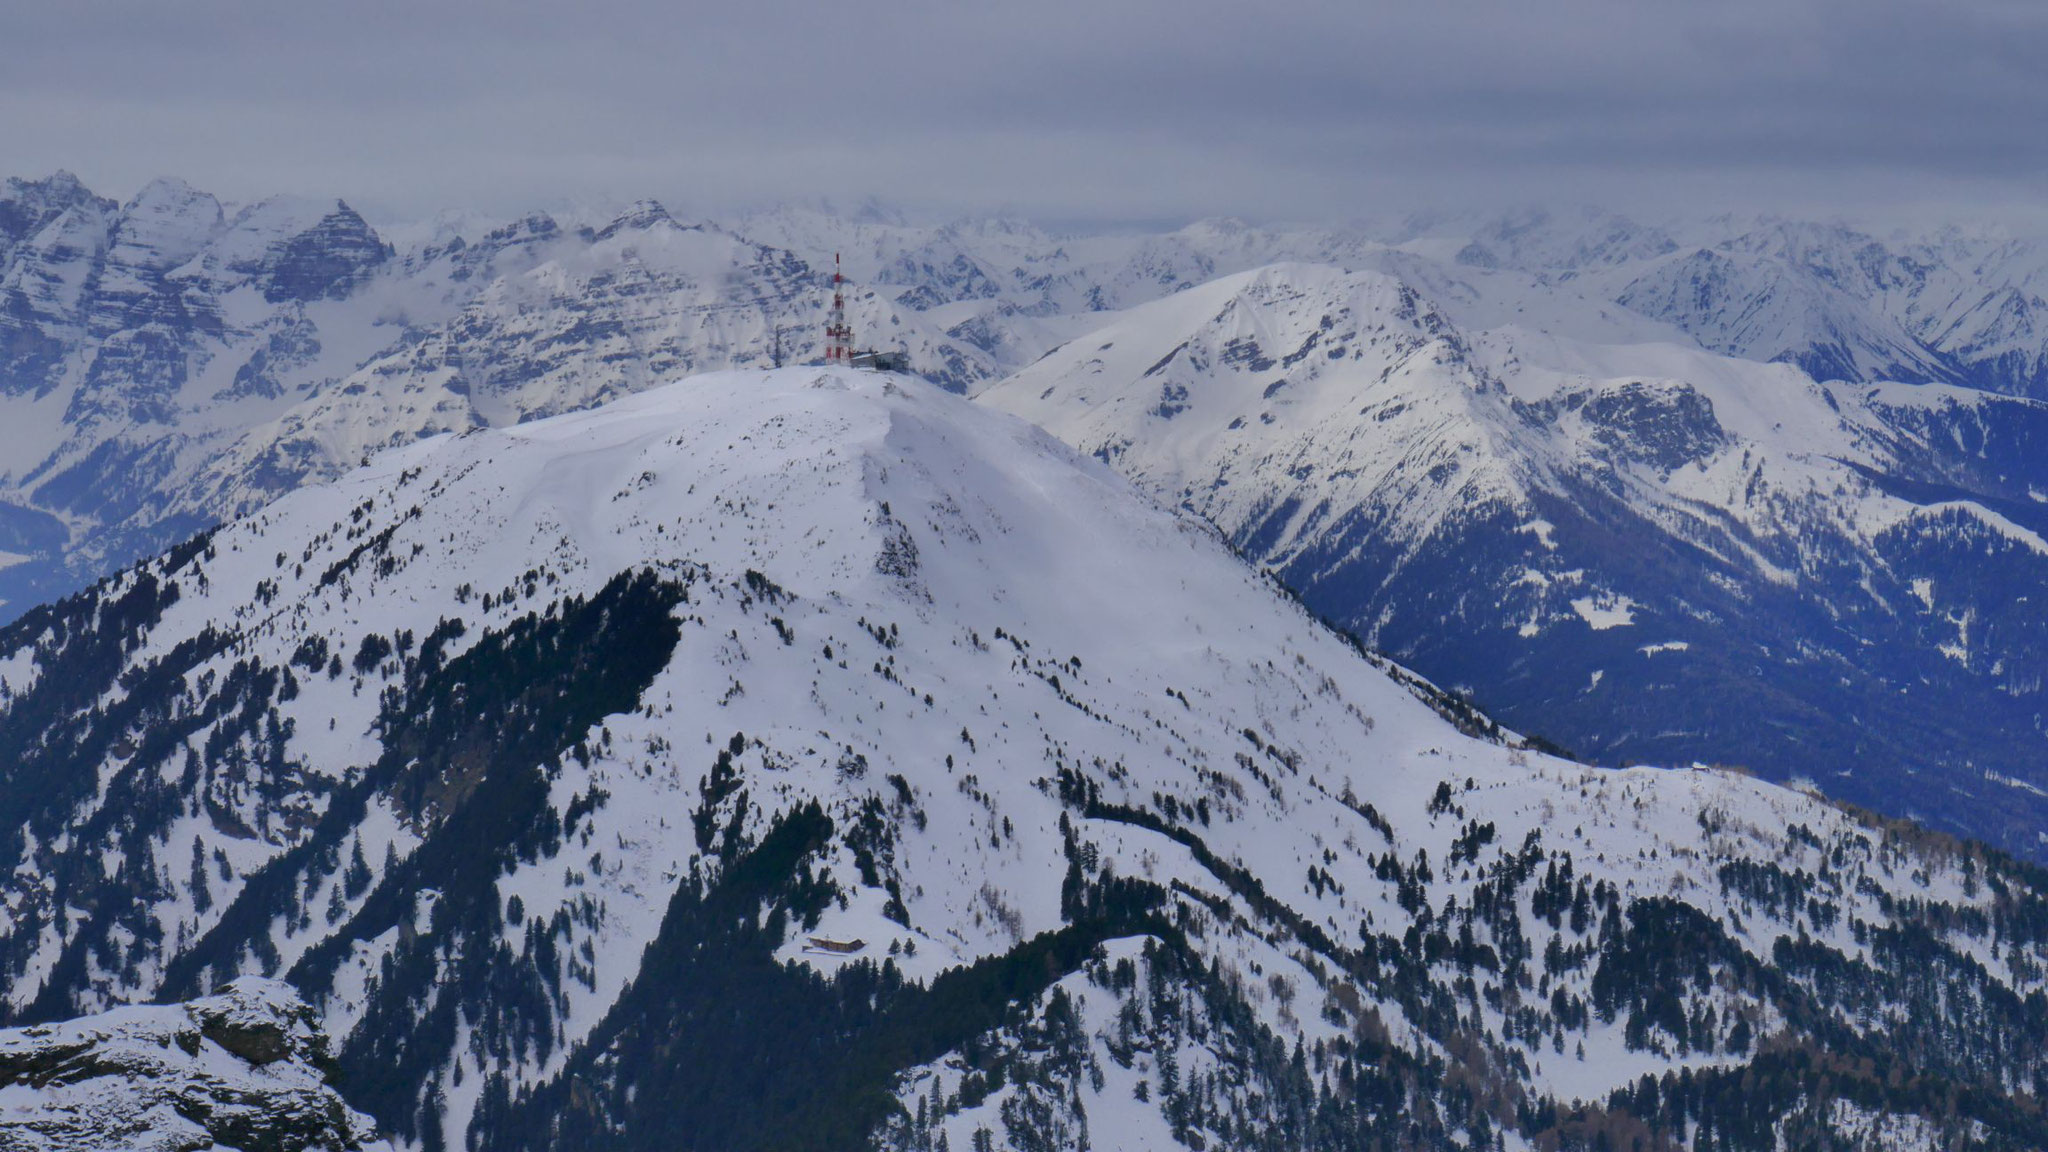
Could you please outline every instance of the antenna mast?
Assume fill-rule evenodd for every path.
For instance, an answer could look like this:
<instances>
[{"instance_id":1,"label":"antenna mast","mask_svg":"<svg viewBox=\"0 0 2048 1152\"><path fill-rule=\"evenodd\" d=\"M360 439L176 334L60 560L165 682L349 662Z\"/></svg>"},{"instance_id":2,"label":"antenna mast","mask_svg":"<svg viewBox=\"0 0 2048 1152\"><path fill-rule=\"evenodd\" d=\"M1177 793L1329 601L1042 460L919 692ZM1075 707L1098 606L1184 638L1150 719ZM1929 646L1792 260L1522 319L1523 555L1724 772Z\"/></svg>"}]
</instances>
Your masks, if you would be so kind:
<instances>
[{"instance_id":1,"label":"antenna mast","mask_svg":"<svg viewBox=\"0 0 2048 1152\"><path fill-rule=\"evenodd\" d=\"M835 252L835 269L833 279L833 298L826 329L826 343L825 358L828 366L846 366L850 359L852 339L851 330L846 321L843 298L843 277L840 270L840 255Z\"/></svg>"}]
</instances>

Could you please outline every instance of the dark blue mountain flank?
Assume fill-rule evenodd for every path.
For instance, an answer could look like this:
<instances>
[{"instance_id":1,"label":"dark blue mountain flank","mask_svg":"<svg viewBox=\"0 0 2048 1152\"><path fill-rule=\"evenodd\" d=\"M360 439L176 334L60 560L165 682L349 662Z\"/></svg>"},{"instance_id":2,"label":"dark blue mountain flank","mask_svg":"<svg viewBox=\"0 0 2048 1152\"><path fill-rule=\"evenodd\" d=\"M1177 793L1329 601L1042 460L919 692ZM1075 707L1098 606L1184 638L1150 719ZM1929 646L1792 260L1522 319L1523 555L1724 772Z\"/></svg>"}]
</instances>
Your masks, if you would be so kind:
<instances>
[{"instance_id":1,"label":"dark blue mountain flank","mask_svg":"<svg viewBox=\"0 0 2048 1152\"><path fill-rule=\"evenodd\" d=\"M2048 636L2038 606L2048 599L2048 406L1953 385L1821 384L1791 367L1755 364L1669 344L1594 344L1511 327L1468 333L1448 319L1453 306L1411 304L1404 285L1384 275L1284 264L1229 278L1139 310L984 393L983 400L1027 416L1213 522L1248 559L1273 571L1316 612L1471 700L1512 729L1541 735L1599 763L1733 765L2040 858L2047 855ZM1312 338L1345 354L1260 363L1243 350L1299 347Z\"/></svg>"}]
</instances>

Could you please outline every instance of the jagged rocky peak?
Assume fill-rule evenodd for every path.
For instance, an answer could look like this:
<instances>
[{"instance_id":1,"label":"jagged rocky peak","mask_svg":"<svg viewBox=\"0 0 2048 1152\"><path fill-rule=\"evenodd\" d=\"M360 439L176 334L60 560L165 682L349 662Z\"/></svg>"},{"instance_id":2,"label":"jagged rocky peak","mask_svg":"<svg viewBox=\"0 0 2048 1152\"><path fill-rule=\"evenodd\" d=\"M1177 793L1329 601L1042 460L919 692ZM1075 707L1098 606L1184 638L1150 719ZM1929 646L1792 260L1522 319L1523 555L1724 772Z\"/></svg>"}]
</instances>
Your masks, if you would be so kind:
<instances>
[{"instance_id":1,"label":"jagged rocky peak","mask_svg":"<svg viewBox=\"0 0 2048 1152\"><path fill-rule=\"evenodd\" d=\"M117 1148L145 1150L232 1148L246 1151L323 1149L327 1152L372 1152L389 1149L368 1118L352 1110L328 1082L328 1044L313 1012L282 982L244 976L210 996L181 1004L129 1007L55 1024L0 1030L0 1146L50 1152L97 1152Z\"/></svg>"},{"instance_id":2,"label":"jagged rocky peak","mask_svg":"<svg viewBox=\"0 0 2048 1152\"><path fill-rule=\"evenodd\" d=\"M406 250L404 274L417 274L443 259L452 261L451 279L458 282L497 275L512 269L497 263L508 252L520 259L537 258L540 252L567 235L552 215L536 210L511 220L486 224L467 219L455 219L439 222L431 238ZM516 267L521 271L528 265L521 263Z\"/></svg>"},{"instance_id":3,"label":"jagged rocky peak","mask_svg":"<svg viewBox=\"0 0 2048 1152\"><path fill-rule=\"evenodd\" d=\"M596 239L600 241L609 239L623 232L648 230L665 224L674 227L680 227L662 204L652 199L642 199L635 202L596 233Z\"/></svg>"},{"instance_id":4,"label":"jagged rocky peak","mask_svg":"<svg viewBox=\"0 0 2048 1152\"><path fill-rule=\"evenodd\" d=\"M222 207L214 197L173 179L158 179L145 186L122 210L115 221L104 265L99 271L90 322L93 334L101 338L151 322L189 327L194 321L181 297L183 286L168 275L200 255L225 227Z\"/></svg>"},{"instance_id":5,"label":"jagged rocky peak","mask_svg":"<svg viewBox=\"0 0 2048 1152\"><path fill-rule=\"evenodd\" d=\"M0 194L0 261L4 261L10 247L31 235L69 208L89 205L104 213L116 208L113 202L96 196L72 173L61 170L48 177L38 180L9 178Z\"/></svg>"},{"instance_id":6,"label":"jagged rocky peak","mask_svg":"<svg viewBox=\"0 0 2048 1152\"><path fill-rule=\"evenodd\" d=\"M521 243L555 238L561 234L560 226L554 218L545 212L536 211L528 213L516 220L492 229L485 234L484 243L503 247Z\"/></svg>"},{"instance_id":7,"label":"jagged rocky peak","mask_svg":"<svg viewBox=\"0 0 2048 1152\"><path fill-rule=\"evenodd\" d=\"M537 260L566 235L558 222L547 213L536 211L489 229L474 243L467 243L458 235L442 250L456 255L457 279L500 274L509 269L499 261L508 256L523 262ZM524 262L515 266L524 268Z\"/></svg>"},{"instance_id":8,"label":"jagged rocky peak","mask_svg":"<svg viewBox=\"0 0 2048 1152\"><path fill-rule=\"evenodd\" d=\"M162 272L179 266L196 255L224 226L223 210L217 198L176 178L160 177L147 184L122 208L117 230L116 252L126 247L142 250L151 256L147 261L131 260L135 265Z\"/></svg>"},{"instance_id":9,"label":"jagged rocky peak","mask_svg":"<svg viewBox=\"0 0 2048 1152\"><path fill-rule=\"evenodd\" d=\"M336 200L333 208L311 227L284 240L267 263L262 280L266 298L274 301L293 300L306 301L344 296L393 254L367 222L344 202Z\"/></svg>"},{"instance_id":10,"label":"jagged rocky peak","mask_svg":"<svg viewBox=\"0 0 2048 1152\"><path fill-rule=\"evenodd\" d=\"M392 257L392 249L355 210L342 200L278 196L242 208L197 261L179 273L204 291L227 292L242 284L254 284L271 304L301 303L344 296Z\"/></svg>"}]
</instances>

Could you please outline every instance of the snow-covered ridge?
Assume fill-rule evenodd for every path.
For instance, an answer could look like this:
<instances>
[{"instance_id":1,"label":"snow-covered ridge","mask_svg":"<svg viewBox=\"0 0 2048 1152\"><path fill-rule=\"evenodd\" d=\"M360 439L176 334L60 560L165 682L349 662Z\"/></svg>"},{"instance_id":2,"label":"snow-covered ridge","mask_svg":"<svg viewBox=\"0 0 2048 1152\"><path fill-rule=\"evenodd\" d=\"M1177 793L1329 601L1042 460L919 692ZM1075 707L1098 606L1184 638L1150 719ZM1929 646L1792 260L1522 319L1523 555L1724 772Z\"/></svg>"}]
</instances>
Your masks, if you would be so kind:
<instances>
[{"instance_id":1,"label":"snow-covered ridge","mask_svg":"<svg viewBox=\"0 0 2048 1152\"><path fill-rule=\"evenodd\" d=\"M907 347L920 373L970 391L1137 306L1281 260L1395 275L1469 333L1508 328L1598 345L1672 343L1803 365L1819 378L1945 380L2025 394L2036 387L2042 356L2039 247L1979 232L1879 239L1841 228L1731 219L1654 227L1593 210L1338 228L1262 226L1217 219L1151 235L1066 235L1003 216L919 226L872 204L854 212L788 207L719 222L680 222L651 201L583 222L536 213L503 222L449 213L429 227L391 229L409 241L397 249L344 203L277 197L229 214L207 193L164 179L117 205L63 174L0 191L0 461L0 614L11 615L221 519L248 512L302 483L329 478L375 452L428 434L512 423L604 402L684 372L801 361L815 353L823 305L822 261L842 252L857 283L851 309L864 340ZM1720 278L1683 275L1700 260L1733 269Z\"/></svg>"},{"instance_id":2,"label":"snow-covered ridge","mask_svg":"<svg viewBox=\"0 0 2048 1152\"><path fill-rule=\"evenodd\" d=\"M1257 1123L1308 1147L1419 1128L1433 1141L1532 1143L1577 1121L1544 1108L1577 1099L1626 1112L1612 1093L1648 1072L1728 1085L1808 1037L1854 1064L1907 1025L1921 1038L1914 1074L1981 1087L1968 1120L1926 1117L1930 1144L1963 1123L2028 1132L2007 1094L2044 1065L2029 1006L2048 958L2027 880L1991 857L1751 779L1703 770L1602 772L1461 732L1483 723L1403 685L1237 560L1207 526L1149 503L1113 472L1027 425L909 377L791 369L702 375L583 413L409 445L20 622L0 637L0 661L27 651L38 670L0 698L6 900L0 954L9 1017L42 1018L208 988L239 973L282 975L302 990L335 1036L349 1098L401 1141L512 1148L833 1123L841 1144L1001 1141L1021 1149L1086 1126L1100 1146L1161 1147L1192 1132L1229 1146ZM1897 980L1931 970L1994 1016L1995 1053L1971 1046L1985 1027ZM763 1070L744 1110L710 1106L695 1088L727 1069ZM1795 1071L1765 1125L1833 1108ZM927 998L1003 987L1002 1009L927 1014ZM1673 932L1701 967L1665 972ZM822 1086L786 1114L775 1084ZM902 1115L874 1111L873 1087L900 1094ZM877 1083L872 1052L912 1059ZM70 911L84 885L99 893L90 916ZM833 1020L811 1047L788 1032Z\"/></svg>"},{"instance_id":3,"label":"snow-covered ridge","mask_svg":"<svg viewBox=\"0 0 2048 1152\"><path fill-rule=\"evenodd\" d=\"M1783 778L1817 778L1831 792L2035 855L2040 811L2016 814L2005 791L1981 786L1983 763L2040 784L2038 709L2047 657L2026 606L2048 583L2038 491L2048 490L2039 452L2048 424L2043 404L1953 385L1818 383L1791 365L1756 364L1666 339L1590 340L1516 322L1478 298L1441 300L1386 271L1278 264L1225 277L1123 313L978 394L979 401L1027 417L1214 524L1253 560L1276 571L1320 612L1474 698L1519 729L1544 733L1603 761L1734 762Z\"/></svg>"}]
</instances>

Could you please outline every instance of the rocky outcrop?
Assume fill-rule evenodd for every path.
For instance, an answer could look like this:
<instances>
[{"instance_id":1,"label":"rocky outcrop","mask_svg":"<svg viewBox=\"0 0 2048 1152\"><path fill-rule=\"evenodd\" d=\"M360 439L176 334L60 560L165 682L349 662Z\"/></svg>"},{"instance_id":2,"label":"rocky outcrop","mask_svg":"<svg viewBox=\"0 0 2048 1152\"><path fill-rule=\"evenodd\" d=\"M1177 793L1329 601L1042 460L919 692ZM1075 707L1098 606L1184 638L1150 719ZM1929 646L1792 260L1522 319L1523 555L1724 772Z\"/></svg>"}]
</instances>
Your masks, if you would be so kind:
<instances>
[{"instance_id":1,"label":"rocky outcrop","mask_svg":"<svg viewBox=\"0 0 2048 1152\"><path fill-rule=\"evenodd\" d=\"M289 984L247 976L204 998L182 1004L128 1007L61 1023L0 1030L0 1146L64 1152L107 1149L174 1150L227 1147L247 1152L359 1152L386 1149L367 1118L349 1108L327 1081L327 1041Z\"/></svg>"}]
</instances>

